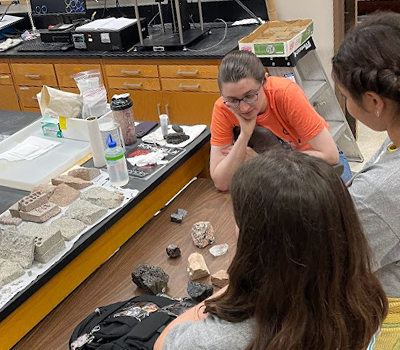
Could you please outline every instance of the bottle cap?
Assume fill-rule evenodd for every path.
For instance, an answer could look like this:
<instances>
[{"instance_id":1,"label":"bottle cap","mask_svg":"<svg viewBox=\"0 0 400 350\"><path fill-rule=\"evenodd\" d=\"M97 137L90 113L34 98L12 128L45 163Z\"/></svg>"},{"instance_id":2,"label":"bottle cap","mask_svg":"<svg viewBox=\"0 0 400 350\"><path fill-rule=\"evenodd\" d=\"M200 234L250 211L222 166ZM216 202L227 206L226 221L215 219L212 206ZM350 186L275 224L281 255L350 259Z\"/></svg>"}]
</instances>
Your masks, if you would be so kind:
<instances>
[{"instance_id":1,"label":"bottle cap","mask_svg":"<svg viewBox=\"0 0 400 350\"><path fill-rule=\"evenodd\" d=\"M124 93L126 94L115 95L112 97L110 106L111 110L124 110L133 106L133 102L131 98L129 97L129 93Z\"/></svg>"},{"instance_id":2,"label":"bottle cap","mask_svg":"<svg viewBox=\"0 0 400 350\"><path fill-rule=\"evenodd\" d=\"M111 134L108 134L106 141L107 144L109 148L113 148L116 147L116 142L112 140L112 138Z\"/></svg>"}]
</instances>

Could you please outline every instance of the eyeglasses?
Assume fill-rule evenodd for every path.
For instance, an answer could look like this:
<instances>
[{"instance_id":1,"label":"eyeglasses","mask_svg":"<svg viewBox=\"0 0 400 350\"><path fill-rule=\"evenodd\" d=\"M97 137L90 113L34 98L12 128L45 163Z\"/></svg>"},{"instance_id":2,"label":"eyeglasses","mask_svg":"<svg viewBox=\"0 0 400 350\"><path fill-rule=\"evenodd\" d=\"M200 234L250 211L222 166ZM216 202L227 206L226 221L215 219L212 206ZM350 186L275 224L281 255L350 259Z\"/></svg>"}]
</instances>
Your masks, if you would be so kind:
<instances>
[{"instance_id":1,"label":"eyeglasses","mask_svg":"<svg viewBox=\"0 0 400 350\"><path fill-rule=\"evenodd\" d=\"M246 104L252 104L258 101L258 98L260 90L263 84L263 81L262 81L256 93L246 95L246 96L240 99L232 98L230 98L226 100L224 98L223 102L228 108L233 109L238 108L240 104L243 100Z\"/></svg>"}]
</instances>

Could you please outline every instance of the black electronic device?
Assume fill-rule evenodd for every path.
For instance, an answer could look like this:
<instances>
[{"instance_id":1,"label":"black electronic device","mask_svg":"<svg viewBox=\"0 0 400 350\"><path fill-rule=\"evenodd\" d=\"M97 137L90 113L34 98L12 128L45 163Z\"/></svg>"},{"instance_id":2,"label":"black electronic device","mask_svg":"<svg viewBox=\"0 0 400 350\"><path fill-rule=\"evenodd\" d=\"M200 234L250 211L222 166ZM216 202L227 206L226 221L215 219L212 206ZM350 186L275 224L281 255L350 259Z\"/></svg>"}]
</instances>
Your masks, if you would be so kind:
<instances>
[{"instance_id":1,"label":"black electronic device","mask_svg":"<svg viewBox=\"0 0 400 350\"><path fill-rule=\"evenodd\" d=\"M60 51L65 51L70 49L74 47L71 43L59 42L54 42L48 43L40 41L35 39L36 40L32 40L24 42L17 48L18 52L39 52Z\"/></svg>"},{"instance_id":2,"label":"black electronic device","mask_svg":"<svg viewBox=\"0 0 400 350\"><path fill-rule=\"evenodd\" d=\"M86 0L30 0L32 12L32 14L36 15L57 14L84 14L86 11Z\"/></svg>"}]
</instances>

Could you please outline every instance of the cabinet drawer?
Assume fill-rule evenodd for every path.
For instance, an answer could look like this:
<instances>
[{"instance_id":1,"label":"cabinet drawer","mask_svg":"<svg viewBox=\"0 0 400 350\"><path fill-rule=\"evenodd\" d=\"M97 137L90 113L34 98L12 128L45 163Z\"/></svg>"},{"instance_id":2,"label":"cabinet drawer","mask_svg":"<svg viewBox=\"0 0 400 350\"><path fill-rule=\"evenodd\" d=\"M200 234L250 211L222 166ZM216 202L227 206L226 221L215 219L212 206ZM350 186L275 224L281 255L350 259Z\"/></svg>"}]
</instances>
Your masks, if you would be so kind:
<instances>
[{"instance_id":1,"label":"cabinet drawer","mask_svg":"<svg viewBox=\"0 0 400 350\"><path fill-rule=\"evenodd\" d=\"M6 63L0 63L0 73L10 73L9 65Z\"/></svg>"},{"instance_id":2,"label":"cabinet drawer","mask_svg":"<svg viewBox=\"0 0 400 350\"><path fill-rule=\"evenodd\" d=\"M0 97L1 95L0 102L0 109L9 110L13 110L17 111L21 109L20 108L18 101L17 95L14 89L14 86L9 86L1 85L0 88Z\"/></svg>"},{"instance_id":3,"label":"cabinet drawer","mask_svg":"<svg viewBox=\"0 0 400 350\"><path fill-rule=\"evenodd\" d=\"M12 64L12 69L14 73L14 76L18 85L23 85L40 86L45 85L54 86L58 86L57 82L55 72L52 64L35 64L37 65L29 64Z\"/></svg>"},{"instance_id":4,"label":"cabinet drawer","mask_svg":"<svg viewBox=\"0 0 400 350\"><path fill-rule=\"evenodd\" d=\"M77 87L74 79L72 76L77 73L84 71L92 70L97 69L101 71L101 65L79 64L81 65L75 64L55 64L54 66L58 82L60 87Z\"/></svg>"},{"instance_id":5,"label":"cabinet drawer","mask_svg":"<svg viewBox=\"0 0 400 350\"><path fill-rule=\"evenodd\" d=\"M108 80L109 88L121 89L140 90L161 90L160 83L158 78L154 79L148 78L131 78L109 77Z\"/></svg>"},{"instance_id":6,"label":"cabinet drawer","mask_svg":"<svg viewBox=\"0 0 400 350\"><path fill-rule=\"evenodd\" d=\"M40 87L33 87L22 86L18 87L18 94L20 98L20 102L23 107L35 107L39 108L38 100L36 95L40 92L42 88Z\"/></svg>"},{"instance_id":7,"label":"cabinet drawer","mask_svg":"<svg viewBox=\"0 0 400 350\"><path fill-rule=\"evenodd\" d=\"M116 77L158 77L158 71L156 65L105 65L107 77L111 77L113 76Z\"/></svg>"},{"instance_id":8,"label":"cabinet drawer","mask_svg":"<svg viewBox=\"0 0 400 350\"><path fill-rule=\"evenodd\" d=\"M216 80L198 79L161 79L162 86L163 90L170 91L188 91L209 92L219 92L218 84Z\"/></svg>"},{"instance_id":9,"label":"cabinet drawer","mask_svg":"<svg viewBox=\"0 0 400 350\"><path fill-rule=\"evenodd\" d=\"M0 73L0 85L13 85L13 82L11 74L4 73Z\"/></svg>"},{"instance_id":10,"label":"cabinet drawer","mask_svg":"<svg viewBox=\"0 0 400 350\"><path fill-rule=\"evenodd\" d=\"M206 66L208 65L201 66L187 65L183 66L179 65L159 65L160 77L181 78L213 78L217 79L218 75L218 66Z\"/></svg>"}]
</instances>

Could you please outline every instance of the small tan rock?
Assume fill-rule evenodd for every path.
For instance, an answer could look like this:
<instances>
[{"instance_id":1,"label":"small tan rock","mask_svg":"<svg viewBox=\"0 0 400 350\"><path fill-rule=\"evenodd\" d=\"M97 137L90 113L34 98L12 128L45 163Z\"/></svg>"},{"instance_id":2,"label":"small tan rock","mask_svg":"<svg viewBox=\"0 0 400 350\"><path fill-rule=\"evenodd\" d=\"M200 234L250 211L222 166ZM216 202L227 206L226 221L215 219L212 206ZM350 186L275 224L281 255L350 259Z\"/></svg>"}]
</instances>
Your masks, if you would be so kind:
<instances>
[{"instance_id":1,"label":"small tan rock","mask_svg":"<svg viewBox=\"0 0 400 350\"><path fill-rule=\"evenodd\" d=\"M215 286L221 288L229 284L229 276L226 270L221 270L215 273L216 274L211 275L211 284Z\"/></svg>"},{"instance_id":2,"label":"small tan rock","mask_svg":"<svg viewBox=\"0 0 400 350\"><path fill-rule=\"evenodd\" d=\"M210 275L209 269L208 268L202 255L198 253L192 253L188 258L188 266L187 271L189 272L189 276L191 280L196 280Z\"/></svg>"},{"instance_id":3,"label":"small tan rock","mask_svg":"<svg viewBox=\"0 0 400 350\"><path fill-rule=\"evenodd\" d=\"M73 169L67 173L69 174L67 175L79 178L86 181L90 181L100 175L100 170L96 168L75 168L77 169Z\"/></svg>"},{"instance_id":4,"label":"small tan rock","mask_svg":"<svg viewBox=\"0 0 400 350\"><path fill-rule=\"evenodd\" d=\"M21 211L28 212L33 210L39 207L48 202L48 200L47 195L42 193L38 191L30 194L28 196L24 197L18 202L20 212Z\"/></svg>"},{"instance_id":5,"label":"small tan rock","mask_svg":"<svg viewBox=\"0 0 400 350\"><path fill-rule=\"evenodd\" d=\"M85 188L93 184L91 183L93 182L83 180L79 178L66 175L61 175L51 180L53 185L58 185L62 183L63 183L77 190Z\"/></svg>"},{"instance_id":6,"label":"small tan rock","mask_svg":"<svg viewBox=\"0 0 400 350\"><path fill-rule=\"evenodd\" d=\"M9 211L12 217L18 218L20 217L19 210L19 206L18 202L14 204L9 208Z\"/></svg>"},{"instance_id":7,"label":"small tan rock","mask_svg":"<svg viewBox=\"0 0 400 350\"><path fill-rule=\"evenodd\" d=\"M27 212L20 211L20 217L25 221L30 221L40 223L46 222L48 220L52 217L58 214L61 210L58 206L53 203L49 202L47 202L41 206L31 211Z\"/></svg>"},{"instance_id":8,"label":"small tan rock","mask_svg":"<svg viewBox=\"0 0 400 350\"><path fill-rule=\"evenodd\" d=\"M18 226L22 221L22 219L18 217L14 217L6 215L4 215L4 216L0 218L0 223L4 225L9 225Z\"/></svg>"},{"instance_id":9,"label":"small tan rock","mask_svg":"<svg viewBox=\"0 0 400 350\"><path fill-rule=\"evenodd\" d=\"M48 198L50 198L50 197L53 193L56 188L57 187L51 184L41 184L37 186L31 191L31 193L38 192L38 191L47 195Z\"/></svg>"},{"instance_id":10,"label":"small tan rock","mask_svg":"<svg viewBox=\"0 0 400 350\"><path fill-rule=\"evenodd\" d=\"M59 185L57 185L55 190L54 192L49 199L49 201L59 206L64 207L69 205L74 201L81 195L80 191L73 188L63 183Z\"/></svg>"}]
</instances>

